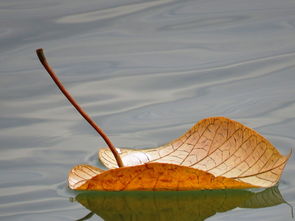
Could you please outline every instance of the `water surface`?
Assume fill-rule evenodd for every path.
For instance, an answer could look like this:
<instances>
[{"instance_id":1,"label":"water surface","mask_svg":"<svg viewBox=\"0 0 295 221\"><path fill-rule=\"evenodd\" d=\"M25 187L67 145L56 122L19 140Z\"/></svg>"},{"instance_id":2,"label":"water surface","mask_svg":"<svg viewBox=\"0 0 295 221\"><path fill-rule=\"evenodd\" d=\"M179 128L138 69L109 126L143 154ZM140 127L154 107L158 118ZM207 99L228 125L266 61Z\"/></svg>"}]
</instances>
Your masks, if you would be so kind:
<instances>
[{"instance_id":1,"label":"water surface","mask_svg":"<svg viewBox=\"0 0 295 221\"><path fill-rule=\"evenodd\" d=\"M287 0L234 1L230 0L209 1L165 0L152 1L136 0L89 0L85 1L71 0L55 1L19 0L15 1L1 0L0 7L0 161L0 220L77 220L90 212L77 202L69 201L77 195L67 188L66 180L68 171L79 162L100 166L97 160L98 148L106 146L69 104L56 88L37 60L34 50L43 47L50 62L66 86L88 112L106 131L117 146L140 148L161 145L179 136L200 119L211 116L227 116L255 129L269 139L285 155L295 146L295 2ZM290 209L286 204L260 209L235 208L225 213L219 213L207 219L216 221L245 220L291 220ZM291 157L278 187L285 200L295 205L294 157ZM97 216L93 216L88 220L103 220Z\"/></svg>"}]
</instances>

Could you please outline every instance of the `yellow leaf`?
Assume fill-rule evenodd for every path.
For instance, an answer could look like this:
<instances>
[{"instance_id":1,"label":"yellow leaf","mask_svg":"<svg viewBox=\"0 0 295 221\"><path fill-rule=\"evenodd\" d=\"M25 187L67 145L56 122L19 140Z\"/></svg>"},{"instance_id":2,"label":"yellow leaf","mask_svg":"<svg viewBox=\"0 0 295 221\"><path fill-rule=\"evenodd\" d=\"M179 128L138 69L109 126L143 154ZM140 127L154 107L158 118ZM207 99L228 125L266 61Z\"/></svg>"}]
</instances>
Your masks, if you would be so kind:
<instances>
[{"instance_id":1,"label":"yellow leaf","mask_svg":"<svg viewBox=\"0 0 295 221\"><path fill-rule=\"evenodd\" d=\"M270 187L276 184L279 180L287 161L291 154L287 156L281 155L273 145L266 139L255 131L245 126L238 122L222 117L211 117L200 121L183 135L177 139L167 144L157 148L136 150L128 149L119 149L124 164L130 166L150 162L170 163L189 167L209 172L215 176L222 176L262 187ZM99 150L99 158L104 165L108 168L117 168L116 162L111 152L104 148Z\"/></svg>"},{"instance_id":2,"label":"yellow leaf","mask_svg":"<svg viewBox=\"0 0 295 221\"><path fill-rule=\"evenodd\" d=\"M189 167L171 164L159 163L148 163L148 164L112 169L104 172L94 167L87 165L78 165L72 169L69 175L69 188L77 190L93 190L116 191L136 191L134 190L149 191L176 190L188 190L221 189L241 189L259 187L240 181L223 177L216 177L210 173Z\"/></svg>"}]
</instances>

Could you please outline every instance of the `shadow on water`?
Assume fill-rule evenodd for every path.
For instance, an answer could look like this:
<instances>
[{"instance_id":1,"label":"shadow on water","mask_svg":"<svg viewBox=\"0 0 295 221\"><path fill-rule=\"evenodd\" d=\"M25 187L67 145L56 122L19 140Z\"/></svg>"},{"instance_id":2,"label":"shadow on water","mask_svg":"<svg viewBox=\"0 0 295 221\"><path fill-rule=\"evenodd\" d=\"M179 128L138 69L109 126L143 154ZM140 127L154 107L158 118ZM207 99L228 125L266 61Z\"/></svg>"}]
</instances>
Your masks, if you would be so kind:
<instances>
[{"instance_id":1,"label":"shadow on water","mask_svg":"<svg viewBox=\"0 0 295 221\"><path fill-rule=\"evenodd\" d=\"M243 208L264 208L278 205L286 202L280 193L278 187L272 187L259 192L252 192L248 190L228 190L194 191L175 192L171 191L165 192L106 192L92 191L82 192L76 196L75 200L92 212L78 220L88 220L95 214L107 221L144 221L146 220L161 221L167 220L172 221L201 221L216 214L228 211L238 207Z\"/></svg>"}]
</instances>

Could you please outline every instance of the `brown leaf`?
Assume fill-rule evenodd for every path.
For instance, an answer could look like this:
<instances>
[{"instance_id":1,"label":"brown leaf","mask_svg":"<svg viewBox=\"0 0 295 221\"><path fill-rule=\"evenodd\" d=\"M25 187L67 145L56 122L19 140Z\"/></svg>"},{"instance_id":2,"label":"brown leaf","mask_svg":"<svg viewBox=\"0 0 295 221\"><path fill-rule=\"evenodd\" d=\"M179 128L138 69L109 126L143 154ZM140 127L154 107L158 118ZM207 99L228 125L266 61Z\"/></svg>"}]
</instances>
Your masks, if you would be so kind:
<instances>
[{"instance_id":1,"label":"brown leaf","mask_svg":"<svg viewBox=\"0 0 295 221\"><path fill-rule=\"evenodd\" d=\"M87 165L78 165L72 169L69 175L69 188L77 190L101 190L108 191L139 190L149 191L170 190L193 190L216 189L241 189L259 187L240 181L223 177L216 177L209 173L196 169L184 166L162 163L148 163L148 164L112 169L104 172L94 167Z\"/></svg>"},{"instance_id":2,"label":"brown leaf","mask_svg":"<svg viewBox=\"0 0 295 221\"><path fill-rule=\"evenodd\" d=\"M287 156L281 155L273 145L265 138L253 130L245 126L238 122L222 117L211 117L200 121L183 135L177 139L167 144L157 148L136 150L128 149L119 149L122 158L125 165L130 166L150 162L156 162L176 164L206 171L216 176L222 176L262 187L269 187L275 185L279 180L282 172L291 153ZM104 165L109 168L117 168L116 162L111 152L107 149L100 149L99 154L99 158Z\"/></svg>"},{"instance_id":3,"label":"brown leaf","mask_svg":"<svg viewBox=\"0 0 295 221\"><path fill-rule=\"evenodd\" d=\"M277 183L289 156L283 156L264 138L261 135L237 122L221 117L215 117L202 120L181 137L161 147L147 150L137 151L125 149L123 152L122 160L118 152L110 140L100 127L96 124L75 100L62 84L48 63L41 47L36 52L40 61L58 87L68 100L85 119L101 136L109 147L112 153L108 150L101 150L99 154L101 160L110 168L127 166L126 165L130 167L103 172L97 168L89 166L77 166L69 173L69 186L74 189L109 189L104 183L109 182L111 190L130 190L137 189L141 190L166 189L173 190L225 188L242 188L258 186L263 187L267 187L272 186ZM133 166L144 163L149 163L144 166ZM158 162L158 164L152 164L149 162Z\"/></svg>"}]
</instances>

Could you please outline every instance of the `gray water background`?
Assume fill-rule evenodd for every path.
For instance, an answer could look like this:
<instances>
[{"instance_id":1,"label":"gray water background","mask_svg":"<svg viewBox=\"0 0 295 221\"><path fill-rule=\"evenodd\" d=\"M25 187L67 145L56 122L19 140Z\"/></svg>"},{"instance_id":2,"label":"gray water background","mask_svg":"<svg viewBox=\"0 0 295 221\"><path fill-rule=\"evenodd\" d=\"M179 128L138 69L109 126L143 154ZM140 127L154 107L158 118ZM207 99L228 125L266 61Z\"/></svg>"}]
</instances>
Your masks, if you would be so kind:
<instances>
[{"instance_id":1,"label":"gray water background","mask_svg":"<svg viewBox=\"0 0 295 221\"><path fill-rule=\"evenodd\" d=\"M116 146L137 148L158 146L178 137L200 119L211 116L226 116L241 122L263 134L285 155L295 146L295 1L291 0L213 0L209 1L165 0L154 1L134 0L81 0L0 0L0 7L0 220L74 220L82 217L89 212L79 204L68 200L76 194L66 188L67 173L75 164L84 163L98 166L97 155L99 147L105 147L104 143L63 97L39 63L34 52L38 47L43 47L50 63L54 68L65 85L78 101L109 135ZM237 209L208 218L213 221L229 220L292 220L289 206L282 205L257 210ZM292 155L281 179L280 190L285 199L295 206L295 163ZM102 220L96 216L89 220Z\"/></svg>"}]
</instances>

